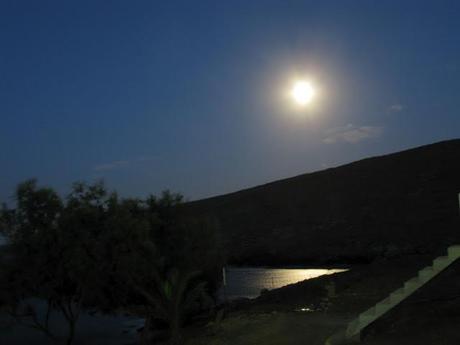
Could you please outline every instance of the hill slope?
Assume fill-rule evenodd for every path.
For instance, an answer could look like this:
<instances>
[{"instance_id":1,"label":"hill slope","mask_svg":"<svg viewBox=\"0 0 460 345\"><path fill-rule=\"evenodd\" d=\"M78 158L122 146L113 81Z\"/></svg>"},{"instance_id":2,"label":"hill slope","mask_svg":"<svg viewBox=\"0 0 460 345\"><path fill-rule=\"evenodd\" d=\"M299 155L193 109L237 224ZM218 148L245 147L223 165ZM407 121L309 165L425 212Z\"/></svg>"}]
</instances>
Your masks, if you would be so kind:
<instances>
[{"instance_id":1,"label":"hill slope","mask_svg":"<svg viewBox=\"0 0 460 345\"><path fill-rule=\"evenodd\" d=\"M460 226L457 194L460 190L460 139L437 143L383 156L366 159L339 167L282 180L234 193L188 203L186 207L186 214L211 216L217 218L222 230L231 263L260 264L308 264L369 261L375 258L396 256L402 254L429 253L444 249L451 243L460 242Z\"/></svg>"}]
</instances>

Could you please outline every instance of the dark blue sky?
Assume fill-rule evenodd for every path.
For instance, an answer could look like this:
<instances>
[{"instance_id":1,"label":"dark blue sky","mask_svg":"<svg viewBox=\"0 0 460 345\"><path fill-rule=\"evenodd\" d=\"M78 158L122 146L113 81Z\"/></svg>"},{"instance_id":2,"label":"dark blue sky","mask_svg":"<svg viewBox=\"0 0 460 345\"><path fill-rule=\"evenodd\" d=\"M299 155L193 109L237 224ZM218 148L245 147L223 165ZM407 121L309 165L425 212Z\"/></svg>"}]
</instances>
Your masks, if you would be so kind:
<instances>
[{"instance_id":1,"label":"dark blue sky","mask_svg":"<svg viewBox=\"0 0 460 345\"><path fill-rule=\"evenodd\" d=\"M254 1L40 1L2 0L0 4L0 200L8 200L18 182L33 176L65 193L74 180L91 180L102 177L125 196L142 196L168 188L194 199L227 192L376 155L460 136L460 1ZM304 111L294 111L282 96L295 76L311 78L319 92L316 103Z\"/></svg>"}]
</instances>

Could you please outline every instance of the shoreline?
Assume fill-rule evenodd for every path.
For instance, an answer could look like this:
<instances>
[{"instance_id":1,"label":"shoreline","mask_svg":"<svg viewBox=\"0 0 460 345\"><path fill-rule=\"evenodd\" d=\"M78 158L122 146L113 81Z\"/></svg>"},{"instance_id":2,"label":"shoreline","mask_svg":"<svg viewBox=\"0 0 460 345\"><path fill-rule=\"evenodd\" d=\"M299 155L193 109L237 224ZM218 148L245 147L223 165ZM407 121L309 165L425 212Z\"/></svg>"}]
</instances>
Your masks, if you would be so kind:
<instances>
[{"instance_id":1,"label":"shoreline","mask_svg":"<svg viewBox=\"0 0 460 345\"><path fill-rule=\"evenodd\" d=\"M337 331L345 328L347 324L359 314L383 299L433 260L434 257L421 255L390 260L383 260L359 267L355 266L346 272L323 276L271 290L256 298L236 301L225 305L222 320L212 319L204 326L193 326L186 329L190 339L188 345L214 345L299 344L308 339L308 345L324 345L325 340ZM381 345L385 344L428 345L440 343L448 345L460 344L460 332L456 331L460 320L460 263L456 262L433 280L366 328L362 333L362 344ZM335 297L328 297L325 286L331 282L335 284L337 293ZM424 331L420 334L421 324Z\"/></svg>"}]
</instances>

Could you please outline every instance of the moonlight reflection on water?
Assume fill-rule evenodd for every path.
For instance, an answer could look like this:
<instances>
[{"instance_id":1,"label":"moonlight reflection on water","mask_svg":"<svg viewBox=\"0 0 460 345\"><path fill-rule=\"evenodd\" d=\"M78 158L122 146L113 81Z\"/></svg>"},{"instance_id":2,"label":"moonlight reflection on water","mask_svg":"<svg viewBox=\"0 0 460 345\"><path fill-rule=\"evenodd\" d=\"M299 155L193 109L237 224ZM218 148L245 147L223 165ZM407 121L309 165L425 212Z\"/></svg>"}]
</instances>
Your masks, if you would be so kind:
<instances>
[{"instance_id":1,"label":"moonlight reflection on water","mask_svg":"<svg viewBox=\"0 0 460 345\"><path fill-rule=\"evenodd\" d=\"M226 299L247 298L254 298L259 296L262 289L274 289L291 284L325 275L347 271L347 269L308 269L286 268L250 268L230 267L226 269L226 277L227 283L226 287L221 290L221 296Z\"/></svg>"}]
</instances>

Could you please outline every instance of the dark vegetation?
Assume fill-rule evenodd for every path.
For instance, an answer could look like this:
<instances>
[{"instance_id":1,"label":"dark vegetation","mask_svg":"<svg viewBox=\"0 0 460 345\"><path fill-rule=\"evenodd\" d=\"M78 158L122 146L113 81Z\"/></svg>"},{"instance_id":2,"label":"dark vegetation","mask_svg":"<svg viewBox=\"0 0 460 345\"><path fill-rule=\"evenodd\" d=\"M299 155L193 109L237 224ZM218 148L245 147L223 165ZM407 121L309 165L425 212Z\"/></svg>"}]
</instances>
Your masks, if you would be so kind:
<instances>
[{"instance_id":1,"label":"dark vegetation","mask_svg":"<svg viewBox=\"0 0 460 345\"><path fill-rule=\"evenodd\" d=\"M72 343L80 314L84 311L104 313L128 313L146 318L146 325L141 335L141 342L149 345L160 338L171 344L181 344L181 329L193 315L213 308L223 259L220 248L216 226L206 219L182 219L178 217L177 208L182 202L182 196L165 192L159 197L151 196L144 200L136 199L122 199L113 192L108 192L102 183L90 185L77 182L64 200L51 188L38 187L35 179L20 184L17 188L15 209L10 209L4 206L0 214L0 229L10 242L1 248L0 273L0 308L17 321L43 332L58 342ZM56 337L49 322L51 313L59 313L68 323L68 334L65 340ZM47 311L45 315L38 314L32 301L37 299L47 302Z\"/></svg>"},{"instance_id":2,"label":"dark vegetation","mask_svg":"<svg viewBox=\"0 0 460 345\"><path fill-rule=\"evenodd\" d=\"M384 156L366 159L339 167L282 180L230 194L189 203L183 208L183 212L192 215L213 215L218 219L229 254L229 261L236 264L281 265L292 264L315 265L367 263L375 259L414 254L430 254L435 253L460 240L457 194L460 190L460 139L438 143Z\"/></svg>"}]
</instances>

